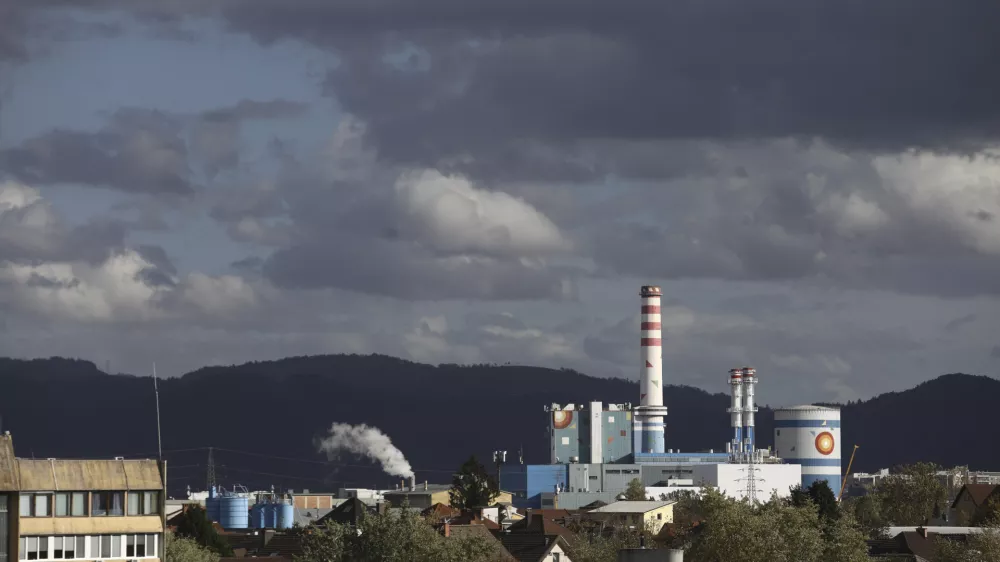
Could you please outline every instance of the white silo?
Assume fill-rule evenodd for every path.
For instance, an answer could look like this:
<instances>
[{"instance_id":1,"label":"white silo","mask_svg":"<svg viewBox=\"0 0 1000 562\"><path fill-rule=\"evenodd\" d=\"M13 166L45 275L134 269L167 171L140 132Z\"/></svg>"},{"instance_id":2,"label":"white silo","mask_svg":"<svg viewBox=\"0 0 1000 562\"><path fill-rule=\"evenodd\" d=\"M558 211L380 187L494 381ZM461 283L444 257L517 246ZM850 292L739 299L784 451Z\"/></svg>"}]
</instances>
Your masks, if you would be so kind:
<instances>
[{"instance_id":1,"label":"white silo","mask_svg":"<svg viewBox=\"0 0 1000 562\"><path fill-rule=\"evenodd\" d=\"M841 486L841 417L839 408L810 405L774 409L775 454L787 463L801 465L802 481L803 488L808 487L818 480L826 480L835 495L839 494Z\"/></svg>"}]
</instances>

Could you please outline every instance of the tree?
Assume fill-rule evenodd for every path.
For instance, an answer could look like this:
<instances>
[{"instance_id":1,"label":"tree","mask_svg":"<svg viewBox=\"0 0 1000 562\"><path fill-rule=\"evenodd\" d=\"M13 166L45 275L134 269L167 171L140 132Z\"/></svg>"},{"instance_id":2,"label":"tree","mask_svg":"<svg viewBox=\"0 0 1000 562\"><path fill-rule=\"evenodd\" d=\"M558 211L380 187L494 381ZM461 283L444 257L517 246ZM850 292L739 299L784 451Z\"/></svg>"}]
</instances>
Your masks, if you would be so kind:
<instances>
[{"instance_id":1,"label":"tree","mask_svg":"<svg viewBox=\"0 0 1000 562\"><path fill-rule=\"evenodd\" d=\"M303 540L303 555L296 558L296 562L492 562L493 549L484 537L444 537L415 513L403 509L390 511L381 515L363 515L356 529L336 524L309 529L305 532Z\"/></svg>"},{"instance_id":2,"label":"tree","mask_svg":"<svg viewBox=\"0 0 1000 562\"><path fill-rule=\"evenodd\" d=\"M825 548L822 560L826 562L866 562L870 560L866 541L867 535L850 513L840 513L838 517L831 519L827 519L824 535Z\"/></svg>"},{"instance_id":3,"label":"tree","mask_svg":"<svg viewBox=\"0 0 1000 562\"><path fill-rule=\"evenodd\" d=\"M625 499L628 501L642 501L647 499L646 488L637 477L629 482L624 493Z\"/></svg>"},{"instance_id":4,"label":"tree","mask_svg":"<svg viewBox=\"0 0 1000 562\"><path fill-rule=\"evenodd\" d=\"M196 505L188 505L178 523L176 532L178 536L190 538L196 541L199 545L207 547L221 556L226 557L234 556L232 549L227 541L220 536L207 516L205 509Z\"/></svg>"},{"instance_id":5,"label":"tree","mask_svg":"<svg viewBox=\"0 0 1000 562\"><path fill-rule=\"evenodd\" d=\"M644 529L638 532L621 527L611 527L613 528L587 532L588 531L577 530L578 539L573 542L571 556L572 562L617 562L619 550L629 548L640 548L640 539L644 538L641 544L647 548L651 548L657 546L650 535Z\"/></svg>"},{"instance_id":6,"label":"tree","mask_svg":"<svg viewBox=\"0 0 1000 562\"><path fill-rule=\"evenodd\" d=\"M947 500L947 490L937 477L938 466L930 463L917 463L897 467L894 472L877 483L872 492L873 497L879 504L879 511L884 520L890 524L899 526L926 525L931 518L940 515L942 507Z\"/></svg>"},{"instance_id":7,"label":"tree","mask_svg":"<svg viewBox=\"0 0 1000 562\"><path fill-rule=\"evenodd\" d=\"M176 536L173 532L168 531L165 535L164 556L165 562L219 562L219 555L206 547L200 545L194 540L190 538Z\"/></svg>"},{"instance_id":8,"label":"tree","mask_svg":"<svg viewBox=\"0 0 1000 562\"><path fill-rule=\"evenodd\" d=\"M981 532L969 534L964 542L940 537L936 540L935 549L936 553L935 560L939 562L992 562L1000 560L1000 528L995 524L983 528Z\"/></svg>"},{"instance_id":9,"label":"tree","mask_svg":"<svg viewBox=\"0 0 1000 562\"><path fill-rule=\"evenodd\" d=\"M847 498L843 503L842 511L850 514L869 539L879 539L887 537L889 526L881 512L881 501L874 493L862 496Z\"/></svg>"},{"instance_id":10,"label":"tree","mask_svg":"<svg viewBox=\"0 0 1000 562\"><path fill-rule=\"evenodd\" d=\"M695 562L724 560L728 562L858 562L868 559L864 532L850 515L821 518L816 505L804 490L799 497L802 506L793 505L794 500L780 500L775 497L760 506L724 496L714 488L707 488L700 497L689 495L678 500L674 508L678 534L671 542L672 547L686 549L685 559Z\"/></svg>"},{"instance_id":11,"label":"tree","mask_svg":"<svg viewBox=\"0 0 1000 562\"><path fill-rule=\"evenodd\" d=\"M826 521L834 520L840 516L840 512L835 495L826 480L817 480L806 489L796 486L792 491L788 501L791 506L796 507L803 507L812 506L818 509L820 518Z\"/></svg>"},{"instance_id":12,"label":"tree","mask_svg":"<svg viewBox=\"0 0 1000 562\"><path fill-rule=\"evenodd\" d=\"M460 468L454 477L452 487L449 493L451 506L460 509L469 509L479 507L489 507L499 495L499 489L497 483L487 472L484 466L476 460L475 456L471 456Z\"/></svg>"}]
</instances>

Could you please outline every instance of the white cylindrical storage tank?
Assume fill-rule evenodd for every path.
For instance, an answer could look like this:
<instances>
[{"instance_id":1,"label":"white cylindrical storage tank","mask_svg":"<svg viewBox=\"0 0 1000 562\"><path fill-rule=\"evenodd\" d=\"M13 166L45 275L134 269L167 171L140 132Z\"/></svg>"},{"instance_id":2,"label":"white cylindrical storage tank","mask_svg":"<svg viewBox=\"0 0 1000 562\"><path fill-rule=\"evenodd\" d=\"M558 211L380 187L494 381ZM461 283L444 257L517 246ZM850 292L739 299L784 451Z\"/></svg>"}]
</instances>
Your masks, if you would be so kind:
<instances>
[{"instance_id":1,"label":"white cylindrical storage tank","mask_svg":"<svg viewBox=\"0 0 1000 562\"><path fill-rule=\"evenodd\" d=\"M775 453L787 463L801 465L802 487L807 488L820 479L827 481L835 496L839 494L842 482L841 453L841 413L839 408L810 405L774 409Z\"/></svg>"}]
</instances>

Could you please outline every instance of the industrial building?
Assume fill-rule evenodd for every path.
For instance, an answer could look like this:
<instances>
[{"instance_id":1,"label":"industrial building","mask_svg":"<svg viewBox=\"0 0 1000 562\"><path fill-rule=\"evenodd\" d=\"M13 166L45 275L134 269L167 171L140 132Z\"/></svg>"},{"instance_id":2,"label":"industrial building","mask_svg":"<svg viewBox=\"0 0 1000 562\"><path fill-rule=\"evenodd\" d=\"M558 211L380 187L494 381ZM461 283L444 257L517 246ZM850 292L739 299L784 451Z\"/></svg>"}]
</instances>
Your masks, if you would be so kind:
<instances>
[{"instance_id":1,"label":"industrial building","mask_svg":"<svg viewBox=\"0 0 1000 562\"><path fill-rule=\"evenodd\" d=\"M578 509L597 501L614 502L634 478L640 480L648 490L692 489L700 483L715 486L732 496L766 499L773 492L786 497L793 486L826 478L836 490L840 486L839 410L817 407L800 407L783 410L781 444L792 444L775 453L757 448L755 430L757 370L749 366L729 370L728 383L731 389L730 418L733 432L731 440L719 451L683 452L668 448L662 353L661 287L649 285L640 288L640 368L638 405L595 402L546 405L549 425L550 465L500 465L500 487L511 492L516 507ZM797 441L806 439L812 429L810 419L835 425L837 429L812 436L814 452L803 452Z\"/></svg>"},{"instance_id":2,"label":"industrial building","mask_svg":"<svg viewBox=\"0 0 1000 562\"><path fill-rule=\"evenodd\" d=\"M156 561L162 557L165 523L164 507L166 463L153 460L95 460L27 459L15 457L12 438L8 432L0 436L0 561L28 560L119 559Z\"/></svg>"}]
</instances>

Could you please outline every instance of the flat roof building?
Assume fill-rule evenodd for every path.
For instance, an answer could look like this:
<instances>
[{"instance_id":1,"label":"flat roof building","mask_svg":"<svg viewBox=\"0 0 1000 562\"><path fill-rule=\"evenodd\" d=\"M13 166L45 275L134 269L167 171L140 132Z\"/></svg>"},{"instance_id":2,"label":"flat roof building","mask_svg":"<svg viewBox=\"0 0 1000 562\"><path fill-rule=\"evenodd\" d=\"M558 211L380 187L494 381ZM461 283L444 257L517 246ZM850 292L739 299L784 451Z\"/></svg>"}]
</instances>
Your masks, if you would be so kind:
<instances>
[{"instance_id":1,"label":"flat roof building","mask_svg":"<svg viewBox=\"0 0 1000 562\"><path fill-rule=\"evenodd\" d=\"M164 537L165 464L154 460L105 460L25 459L15 457L11 435L0 435L0 562L25 561L127 559L154 562L160 559Z\"/></svg>"}]
</instances>

